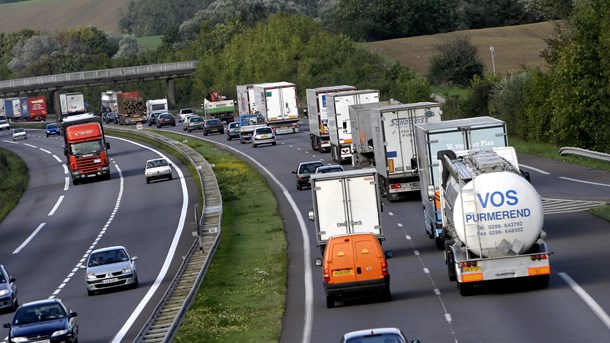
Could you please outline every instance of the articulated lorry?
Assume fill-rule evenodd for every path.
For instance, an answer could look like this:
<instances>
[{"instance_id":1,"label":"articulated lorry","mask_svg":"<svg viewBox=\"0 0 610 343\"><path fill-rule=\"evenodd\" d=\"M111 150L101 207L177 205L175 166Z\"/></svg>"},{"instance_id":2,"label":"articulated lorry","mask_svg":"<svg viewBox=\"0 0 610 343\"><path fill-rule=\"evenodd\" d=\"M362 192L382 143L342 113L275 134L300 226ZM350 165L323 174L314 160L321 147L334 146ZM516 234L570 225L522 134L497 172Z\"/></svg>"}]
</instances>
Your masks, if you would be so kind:
<instances>
[{"instance_id":1,"label":"articulated lorry","mask_svg":"<svg viewBox=\"0 0 610 343\"><path fill-rule=\"evenodd\" d=\"M432 102L423 102L404 104L391 102L389 105L352 107L350 115L356 128L353 135L353 153L352 164L357 168L364 166L374 166L378 173L382 196L387 196L389 201L399 200L403 195L407 195L420 190L420 178L418 173L417 152L414 135L414 124L440 122L442 113L439 104Z\"/></svg>"},{"instance_id":2,"label":"articulated lorry","mask_svg":"<svg viewBox=\"0 0 610 343\"><path fill-rule=\"evenodd\" d=\"M30 96L32 97L22 98L21 100L22 114L22 120L31 121L46 121L48 113L47 111L46 96Z\"/></svg>"},{"instance_id":3,"label":"articulated lorry","mask_svg":"<svg viewBox=\"0 0 610 343\"><path fill-rule=\"evenodd\" d=\"M328 121L327 105L328 95L333 93L357 90L354 86L342 85L338 86L321 87L310 89L306 89L307 109L307 114L309 127L311 146L313 150L323 152L330 151L330 141Z\"/></svg>"},{"instance_id":4,"label":"articulated lorry","mask_svg":"<svg viewBox=\"0 0 610 343\"><path fill-rule=\"evenodd\" d=\"M445 240L445 256L449 279L457 282L457 288L462 296L474 294L477 287L498 280L520 279L537 288L548 288L550 271L549 258L550 254L544 241L546 234L543 230L543 208L541 198L531 184L520 172L515 150L511 147L496 148L460 151L446 150L438 151L440 180L440 203L442 214L443 236Z\"/></svg>"},{"instance_id":5,"label":"articulated lorry","mask_svg":"<svg viewBox=\"0 0 610 343\"><path fill-rule=\"evenodd\" d=\"M106 142L101 117L90 114L82 114L67 117L63 119L61 126L61 130L64 141L64 154L67 159L67 165L73 184L76 185L87 179L93 178L110 179L109 155L107 151L111 146Z\"/></svg>"},{"instance_id":6,"label":"articulated lorry","mask_svg":"<svg viewBox=\"0 0 610 343\"><path fill-rule=\"evenodd\" d=\"M444 150L471 150L484 148L503 147L508 146L506 123L493 117L480 117L460 119L429 123L419 123L415 125L415 139L418 153L417 157L418 172L420 180L420 190L424 213L425 230L430 239L434 239L439 249L444 249L444 241L442 237L442 218L440 208L440 177L438 152Z\"/></svg>"},{"instance_id":7,"label":"articulated lorry","mask_svg":"<svg viewBox=\"0 0 610 343\"><path fill-rule=\"evenodd\" d=\"M351 122L349 112L349 107L355 105L373 103L379 102L379 91L367 89L365 90L358 90L329 94L327 106L330 149L333 160L341 164L352 160L352 133Z\"/></svg>"},{"instance_id":8,"label":"articulated lorry","mask_svg":"<svg viewBox=\"0 0 610 343\"><path fill-rule=\"evenodd\" d=\"M18 98L7 98L5 99L1 99L3 103L2 109L4 110L0 113L0 117L3 117L12 121L17 121L21 120L21 100Z\"/></svg>"},{"instance_id":9,"label":"articulated lorry","mask_svg":"<svg viewBox=\"0 0 610 343\"><path fill-rule=\"evenodd\" d=\"M201 106L204 111L204 115L205 119L215 118L219 119L224 123L228 124L234 121L235 117L235 101L228 99L224 96L215 91L209 92L204 100L204 104Z\"/></svg>"},{"instance_id":10,"label":"articulated lorry","mask_svg":"<svg viewBox=\"0 0 610 343\"><path fill-rule=\"evenodd\" d=\"M65 93L59 95L60 99L60 104L62 117L86 113L87 109L87 105L85 101L82 93Z\"/></svg>"},{"instance_id":11,"label":"articulated lorry","mask_svg":"<svg viewBox=\"0 0 610 343\"><path fill-rule=\"evenodd\" d=\"M381 242L384 238L381 219L382 206L377 183L377 172L371 168L364 169L329 173L312 174L310 178L313 203L313 208L309 213L309 219L315 223L315 227L317 244L323 254L329 238L335 235L353 233L374 233Z\"/></svg>"},{"instance_id":12,"label":"articulated lorry","mask_svg":"<svg viewBox=\"0 0 610 343\"><path fill-rule=\"evenodd\" d=\"M266 124L273 129L276 134L282 134L295 133L299 132L297 100L296 84L287 82L276 82L270 83L253 84L253 89L256 112L264 116Z\"/></svg>"},{"instance_id":13,"label":"articulated lorry","mask_svg":"<svg viewBox=\"0 0 610 343\"><path fill-rule=\"evenodd\" d=\"M116 94L120 93L120 92L108 90L109 91L102 92L101 95L101 113L103 114L111 112L115 112L114 113L118 112L118 95Z\"/></svg>"},{"instance_id":14,"label":"articulated lorry","mask_svg":"<svg viewBox=\"0 0 610 343\"><path fill-rule=\"evenodd\" d=\"M118 109L117 111L118 121L120 125L125 125L141 123L145 123L147 119L146 112L146 105L142 98L136 90L131 92L121 92L117 94L117 103Z\"/></svg>"}]
</instances>

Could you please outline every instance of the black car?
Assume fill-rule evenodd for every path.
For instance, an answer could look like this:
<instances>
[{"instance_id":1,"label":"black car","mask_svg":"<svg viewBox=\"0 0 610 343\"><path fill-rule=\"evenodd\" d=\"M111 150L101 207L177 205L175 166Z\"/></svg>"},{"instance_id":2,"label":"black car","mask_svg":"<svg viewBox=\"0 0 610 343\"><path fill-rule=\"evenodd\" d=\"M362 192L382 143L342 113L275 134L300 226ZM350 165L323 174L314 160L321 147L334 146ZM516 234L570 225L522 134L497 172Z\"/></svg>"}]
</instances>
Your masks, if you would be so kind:
<instances>
[{"instance_id":1,"label":"black car","mask_svg":"<svg viewBox=\"0 0 610 343\"><path fill-rule=\"evenodd\" d=\"M60 299L45 299L24 304L17 309L11 323L5 323L4 327L9 329L9 342L39 342L58 343L62 342L73 343L78 342L78 326L76 320L77 313L70 310L66 307Z\"/></svg>"},{"instance_id":2,"label":"black car","mask_svg":"<svg viewBox=\"0 0 610 343\"><path fill-rule=\"evenodd\" d=\"M160 114L164 112L153 112L148 115L147 122L148 126L152 126L152 125L157 123L157 119Z\"/></svg>"},{"instance_id":3,"label":"black car","mask_svg":"<svg viewBox=\"0 0 610 343\"><path fill-rule=\"evenodd\" d=\"M106 124L111 123L117 124L118 122L118 116L116 112L105 112L107 113L103 114L103 118Z\"/></svg>"},{"instance_id":4,"label":"black car","mask_svg":"<svg viewBox=\"0 0 610 343\"><path fill-rule=\"evenodd\" d=\"M206 136L212 132L216 132L220 134L224 134L224 126L221 120L219 119L207 119L209 120L205 120L203 130L204 130L203 135Z\"/></svg>"},{"instance_id":5,"label":"black car","mask_svg":"<svg viewBox=\"0 0 610 343\"><path fill-rule=\"evenodd\" d=\"M176 121L174 117L171 113L162 113L157 117L156 124L156 128L160 128L164 126L176 126Z\"/></svg>"},{"instance_id":6,"label":"black car","mask_svg":"<svg viewBox=\"0 0 610 343\"><path fill-rule=\"evenodd\" d=\"M297 190L301 190L305 187L311 187L310 180L310 176L316 172L316 168L323 166L323 163L320 161L310 161L306 162L301 162L297 168L298 169L291 172L296 175L296 184Z\"/></svg>"}]
</instances>

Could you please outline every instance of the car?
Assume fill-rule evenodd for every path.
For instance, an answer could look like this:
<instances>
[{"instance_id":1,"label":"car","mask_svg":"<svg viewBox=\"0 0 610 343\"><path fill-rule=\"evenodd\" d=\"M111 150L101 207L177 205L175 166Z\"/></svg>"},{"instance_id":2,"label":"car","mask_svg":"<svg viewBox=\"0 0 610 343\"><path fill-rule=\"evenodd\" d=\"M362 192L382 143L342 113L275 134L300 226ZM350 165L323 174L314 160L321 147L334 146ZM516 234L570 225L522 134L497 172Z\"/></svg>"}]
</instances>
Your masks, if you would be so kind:
<instances>
[{"instance_id":1,"label":"car","mask_svg":"<svg viewBox=\"0 0 610 343\"><path fill-rule=\"evenodd\" d=\"M339 172L344 171L343 167L340 165L329 165L325 166L321 166L316 168L315 173L318 174L324 173Z\"/></svg>"},{"instance_id":2,"label":"car","mask_svg":"<svg viewBox=\"0 0 610 343\"><path fill-rule=\"evenodd\" d=\"M204 125L204 121L202 117L197 115L188 115L183 122L183 130L189 132L196 130L202 130Z\"/></svg>"},{"instance_id":3,"label":"car","mask_svg":"<svg viewBox=\"0 0 610 343\"><path fill-rule=\"evenodd\" d=\"M117 124L118 122L118 116L116 112L107 112L103 115L103 119L106 124L112 123Z\"/></svg>"},{"instance_id":4,"label":"car","mask_svg":"<svg viewBox=\"0 0 610 343\"><path fill-rule=\"evenodd\" d=\"M221 120L216 118L212 118L214 119L206 119L204 122L203 133L204 137L213 132L216 132L220 134L224 134L224 126Z\"/></svg>"},{"instance_id":5,"label":"car","mask_svg":"<svg viewBox=\"0 0 610 343\"><path fill-rule=\"evenodd\" d=\"M392 327L387 327L383 328L374 328L349 332L344 334L339 343L407 343L409 342L400 329ZM414 340L410 343L419 343L419 340Z\"/></svg>"},{"instance_id":6,"label":"car","mask_svg":"<svg viewBox=\"0 0 610 343\"><path fill-rule=\"evenodd\" d=\"M157 123L157 119L160 114L165 112L152 112L148 115L147 120L147 125L150 126Z\"/></svg>"},{"instance_id":7,"label":"car","mask_svg":"<svg viewBox=\"0 0 610 343\"><path fill-rule=\"evenodd\" d=\"M156 124L156 128L160 128L164 126L176 126L176 122L174 116L170 113L165 112L167 113L162 113L157 117Z\"/></svg>"},{"instance_id":8,"label":"car","mask_svg":"<svg viewBox=\"0 0 610 343\"><path fill-rule=\"evenodd\" d=\"M180 121L183 122L187 115L193 115L195 114L193 110L190 108L184 108L179 110Z\"/></svg>"},{"instance_id":9,"label":"car","mask_svg":"<svg viewBox=\"0 0 610 343\"><path fill-rule=\"evenodd\" d=\"M14 141L23 139L27 139L27 132L22 128L17 128L13 130L12 139Z\"/></svg>"},{"instance_id":10,"label":"car","mask_svg":"<svg viewBox=\"0 0 610 343\"><path fill-rule=\"evenodd\" d=\"M85 265L79 266L86 270L85 278L87 291L90 296L100 291L126 287L131 288L138 288L138 277L135 262L138 258L137 256L131 256L124 246L112 246L108 247L96 249L89 254Z\"/></svg>"},{"instance_id":11,"label":"car","mask_svg":"<svg viewBox=\"0 0 610 343\"><path fill-rule=\"evenodd\" d=\"M255 148L263 144L270 144L274 146L276 145L276 137L274 132L272 128L268 127L260 127L255 129L252 138L252 147Z\"/></svg>"},{"instance_id":12,"label":"car","mask_svg":"<svg viewBox=\"0 0 610 343\"><path fill-rule=\"evenodd\" d=\"M237 122L232 122L228 124L226 132L227 138L227 140L231 141L234 138L238 138L240 137L239 128L239 123Z\"/></svg>"},{"instance_id":13,"label":"car","mask_svg":"<svg viewBox=\"0 0 610 343\"><path fill-rule=\"evenodd\" d=\"M47 299L29 302L20 306L15 313L11 322L3 325L4 327L9 329L8 342L28 342L61 343L74 343L78 342L78 325L76 319L78 313L69 310L63 302L57 298Z\"/></svg>"},{"instance_id":14,"label":"car","mask_svg":"<svg viewBox=\"0 0 610 343\"><path fill-rule=\"evenodd\" d=\"M50 123L46 125L45 130L45 137L48 137L52 135L56 135L61 136L61 130L59 125L55 123Z\"/></svg>"},{"instance_id":15,"label":"car","mask_svg":"<svg viewBox=\"0 0 610 343\"><path fill-rule=\"evenodd\" d=\"M10 130L10 125L8 121L6 120L0 120L0 130Z\"/></svg>"},{"instance_id":16,"label":"car","mask_svg":"<svg viewBox=\"0 0 610 343\"><path fill-rule=\"evenodd\" d=\"M164 158L157 158L155 159L151 159L146 162L146 166L144 170L147 184L148 184L153 180L162 179L166 178L172 180L173 178L171 168L171 164Z\"/></svg>"},{"instance_id":17,"label":"car","mask_svg":"<svg viewBox=\"0 0 610 343\"><path fill-rule=\"evenodd\" d=\"M311 174L315 173L317 168L323 166L323 163L320 161L310 161L306 162L301 162L298 166L296 170L291 172L296 175L296 186L297 190L301 190L305 187L309 187L311 186L310 182L310 178Z\"/></svg>"},{"instance_id":18,"label":"car","mask_svg":"<svg viewBox=\"0 0 610 343\"><path fill-rule=\"evenodd\" d=\"M10 275L8 271L4 266L0 264L0 311L8 310L13 311L17 309L19 305L17 296L17 292L16 279Z\"/></svg>"}]
</instances>

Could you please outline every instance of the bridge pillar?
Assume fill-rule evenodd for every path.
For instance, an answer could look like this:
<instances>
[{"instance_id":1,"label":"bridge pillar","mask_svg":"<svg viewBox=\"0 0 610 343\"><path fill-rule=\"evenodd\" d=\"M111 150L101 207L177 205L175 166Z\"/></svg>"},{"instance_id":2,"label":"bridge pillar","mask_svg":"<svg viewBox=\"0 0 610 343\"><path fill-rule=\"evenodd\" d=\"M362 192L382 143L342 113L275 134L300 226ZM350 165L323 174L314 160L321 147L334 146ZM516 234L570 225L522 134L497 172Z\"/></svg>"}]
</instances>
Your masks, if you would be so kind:
<instances>
[{"instance_id":1,"label":"bridge pillar","mask_svg":"<svg viewBox=\"0 0 610 343\"><path fill-rule=\"evenodd\" d=\"M167 95L168 101L170 105L175 106L176 103L175 98L175 82L173 78L168 78L167 81Z\"/></svg>"},{"instance_id":2,"label":"bridge pillar","mask_svg":"<svg viewBox=\"0 0 610 343\"><path fill-rule=\"evenodd\" d=\"M61 104L59 94L59 90L54 90L53 92L52 90L52 95L53 99L54 109L56 116L56 121L60 121L62 115L61 108Z\"/></svg>"}]
</instances>

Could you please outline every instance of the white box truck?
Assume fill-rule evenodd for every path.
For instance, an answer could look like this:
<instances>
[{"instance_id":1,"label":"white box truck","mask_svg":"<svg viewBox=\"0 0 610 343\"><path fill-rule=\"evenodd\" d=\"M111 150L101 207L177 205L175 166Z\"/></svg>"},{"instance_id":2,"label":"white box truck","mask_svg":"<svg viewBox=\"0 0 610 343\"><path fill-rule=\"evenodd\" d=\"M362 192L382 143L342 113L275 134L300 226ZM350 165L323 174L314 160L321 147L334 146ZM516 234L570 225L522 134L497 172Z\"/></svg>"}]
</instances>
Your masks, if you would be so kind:
<instances>
[{"instance_id":1,"label":"white box truck","mask_svg":"<svg viewBox=\"0 0 610 343\"><path fill-rule=\"evenodd\" d=\"M65 93L59 95L60 97L61 112L62 116L67 116L86 113L87 109L87 106L82 93Z\"/></svg>"},{"instance_id":2,"label":"white box truck","mask_svg":"<svg viewBox=\"0 0 610 343\"><path fill-rule=\"evenodd\" d=\"M299 129L298 121L299 121L297 102L297 97L296 84L282 81L281 82L254 84L253 87L256 111L262 114L265 118L267 125L273 129L276 134L298 133Z\"/></svg>"},{"instance_id":3,"label":"white box truck","mask_svg":"<svg viewBox=\"0 0 610 343\"><path fill-rule=\"evenodd\" d=\"M306 89L307 109L307 113L311 146L313 150L323 152L330 151L330 142L328 120L327 105L328 95L341 92L357 90L354 86L344 85L339 85L339 86L317 87L319 88Z\"/></svg>"},{"instance_id":4,"label":"white box truck","mask_svg":"<svg viewBox=\"0 0 610 343\"><path fill-rule=\"evenodd\" d=\"M327 106L330 146L332 159L340 164L351 161L352 155L352 151L351 147L352 141L352 134L351 123L349 115L349 106L363 104L379 102L379 90L364 89L366 90L359 90L343 92L328 95L328 102Z\"/></svg>"},{"instance_id":5,"label":"white box truck","mask_svg":"<svg viewBox=\"0 0 610 343\"><path fill-rule=\"evenodd\" d=\"M439 103L429 102L419 102L407 104L393 104L384 106L367 108L368 114L355 123L359 126L357 139L361 142L365 142L373 150L373 154L364 154L358 153L354 160L367 165L374 165L378 173L382 196L387 196L389 201L395 201L400 199L402 195L406 195L420 190L420 184L417 163L417 152L414 135L414 124L440 122L442 113Z\"/></svg>"},{"instance_id":6,"label":"white box truck","mask_svg":"<svg viewBox=\"0 0 610 343\"><path fill-rule=\"evenodd\" d=\"M515 150L511 147L460 151L446 150L439 152L440 198L445 245L445 256L449 279L456 282L458 290L462 296L470 295L476 292L478 287L500 280L521 280L536 288L546 288L549 284L550 269L549 258L550 253L544 240L546 234L543 230L544 214L541 198L533 187L520 172Z\"/></svg>"},{"instance_id":7,"label":"white box truck","mask_svg":"<svg viewBox=\"0 0 610 343\"><path fill-rule=\"evenodd\" d=\"M420 179L421 200L424 208L424 220L426 232L431 239L435 239L436 244L439 249L444 249L444 241L442 237L442 223L439 193L440 181L438 152L444 150L470 150L483 148L504 147L508 146L507 130L505 122L491 117L479 117L451 120L433 123L423 123L415 125L415 138L418 154L418 172Z\"/></svg>"},{"instance_id":8,"label":"white box truck","mask_svg":"<svg viewBox=\"0 0 610 343\"><path fill-rule=\"evenodd\" d=\"M315 223L315 227L317 244L323 254L328 239L334 235L365 232L375 234L380 241L384 239L381 218L382 207L377 182L377 172L371 168L364 169L329 173L312 174L310 178L313 203L313 208L309 213L309 219Z\"/></svg>"},{"instance_id":9,"label":"white box truck","mask_svg":"<svg viewBox=\"0 0 610 343\"><path fill-rule=\"evenodd\" d=\"M254 89L252 84L247 84L245 85L239 85L236 87L237 93L237 97L238 115L247 114L252 114L256 113L256 106L254 98Z\"/></svg>"}]
</instances>

